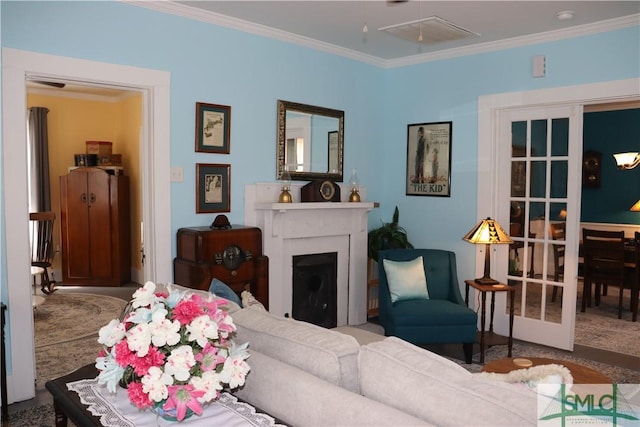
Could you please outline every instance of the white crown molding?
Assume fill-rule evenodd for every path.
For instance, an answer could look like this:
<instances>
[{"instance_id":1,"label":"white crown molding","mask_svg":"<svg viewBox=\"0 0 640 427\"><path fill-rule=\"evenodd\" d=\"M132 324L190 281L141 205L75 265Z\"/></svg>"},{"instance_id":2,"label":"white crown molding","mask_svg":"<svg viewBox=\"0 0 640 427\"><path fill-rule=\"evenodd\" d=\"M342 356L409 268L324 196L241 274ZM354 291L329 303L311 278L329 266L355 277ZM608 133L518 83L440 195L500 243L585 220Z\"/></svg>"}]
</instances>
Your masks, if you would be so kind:
<instances>
[{"instance_id":1,"label":"white crown molding","mask_svg":"<svg viewBox=\"0 0 640 427\"><path fill-rule=\"evenodd\" d=\"M259 24L196 8L167 1L117 0L125 3L208 23L298 45L352 59L382 68L393 68L433 61L449 59L468 55L508 49L609 31L640 25L640 14L636 14L618 18L557 30L503 40L450 49L389 60L384 59L313 39Z\"/></svg>"}]
</instances>

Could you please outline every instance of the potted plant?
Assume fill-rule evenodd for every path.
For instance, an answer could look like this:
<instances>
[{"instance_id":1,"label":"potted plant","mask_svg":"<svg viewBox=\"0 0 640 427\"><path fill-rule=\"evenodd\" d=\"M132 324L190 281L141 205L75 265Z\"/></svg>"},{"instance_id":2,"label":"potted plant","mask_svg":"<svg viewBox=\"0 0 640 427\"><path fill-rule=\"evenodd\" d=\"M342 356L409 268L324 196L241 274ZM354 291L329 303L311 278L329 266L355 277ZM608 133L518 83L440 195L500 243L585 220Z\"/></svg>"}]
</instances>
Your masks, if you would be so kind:
<instances>
[{"instance_id":1,"label":"potted plant","mask_svg":"<svg viewBox=\"0 0 640 427\"><path fill-rule=\"evenodd\" d=\"M407 233L405 229L399 225L399 211L396 205L393 217L392 222L388 223L383 223L379 228L373 229L368 232L368 257L376 261L378 260L378 252L385 249L404 248L413 248L413 246L408 240Z\"/></svg>"}]
</instances>

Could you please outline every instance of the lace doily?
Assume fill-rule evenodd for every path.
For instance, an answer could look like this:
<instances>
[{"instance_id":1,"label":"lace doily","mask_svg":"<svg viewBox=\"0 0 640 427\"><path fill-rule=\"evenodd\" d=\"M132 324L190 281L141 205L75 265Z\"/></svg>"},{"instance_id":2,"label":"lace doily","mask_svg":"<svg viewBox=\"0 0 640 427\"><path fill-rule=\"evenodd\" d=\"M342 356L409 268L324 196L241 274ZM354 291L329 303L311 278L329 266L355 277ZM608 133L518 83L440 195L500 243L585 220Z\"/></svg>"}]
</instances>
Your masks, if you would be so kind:
<instances>
[{"instance_id":1,"label":"lace doily","mask_svg":"<svg viewBox=\"0 0 640 427\"><path fill-rule=\"evenodd\" d=\"M92 379L85 379L67 384L68 389L77 393L82 404L87 405L89 412L100 419L103 426L110 427L145 427L174 426L179 423L167 421L148 411L141 411L131 404L124 389L120 389L115 395L110 394L106 388L97 384L97 378ZM219 399L204 407L202 416L194 415L188 419L182 421L179 425L222 425L231 427L236 426L283 427L281 424L276 424L274 418L266 414L257 412L253 406L243 402L239 402L237 398L229 393L223 392Z\"/></svg>"}]
</instances>

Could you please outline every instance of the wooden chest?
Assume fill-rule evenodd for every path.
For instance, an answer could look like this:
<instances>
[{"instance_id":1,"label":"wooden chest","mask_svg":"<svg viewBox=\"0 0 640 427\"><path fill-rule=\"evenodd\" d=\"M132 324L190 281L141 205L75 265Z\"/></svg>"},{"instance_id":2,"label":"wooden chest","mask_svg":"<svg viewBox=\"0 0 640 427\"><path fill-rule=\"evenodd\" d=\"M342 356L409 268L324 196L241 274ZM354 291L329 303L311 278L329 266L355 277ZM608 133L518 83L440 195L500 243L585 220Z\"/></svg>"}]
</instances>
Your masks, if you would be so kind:
<instances>
[{"instance_id":1,"label":"wooden chest","mask_svg":"<svg viewBox=\"0 0 640 427\"><path fill-rule=\"evenodd\" d=\"M195 289L208 290L212 279L216 278L229 286L239 295L246 289L250 290L253 295L268 308L268 258L262 254L262 237L260 228L235 225L228 229L212 229L206 226L198 227L180 228L177 233L177 256L174 260L174 283Z\"/></svg>"}]
</instances>

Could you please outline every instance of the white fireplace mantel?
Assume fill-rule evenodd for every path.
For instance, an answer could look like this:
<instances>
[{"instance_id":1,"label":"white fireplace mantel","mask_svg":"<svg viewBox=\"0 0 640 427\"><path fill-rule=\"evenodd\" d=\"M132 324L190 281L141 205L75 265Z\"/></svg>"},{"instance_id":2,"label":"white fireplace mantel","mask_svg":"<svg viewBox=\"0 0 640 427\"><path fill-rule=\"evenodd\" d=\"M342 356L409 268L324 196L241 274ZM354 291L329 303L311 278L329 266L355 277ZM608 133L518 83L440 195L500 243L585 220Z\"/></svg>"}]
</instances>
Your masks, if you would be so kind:
<instances>
[{"instance_id":1,"label":"white fireplace mantel","mask_svg":"<svg viewBox=\"0 0 640 427\"><path fill-rule=\"evenodd\" d=\"M292 188L294 203L276 203L280 189L278 185L268 183L245 186L245 225L257 226L262 230L263 244L263 252L269 259L269 311L277 315L291 314L292 308L293 256L332 252L338 253L337 293L337 326L361 324L367 321L366 291L367 235L368 212L377 206L372 202L330 202L302 203L296 202L299 188ZM344 199L346 191L340 189Z\"/></svg>"}]
</instances>

